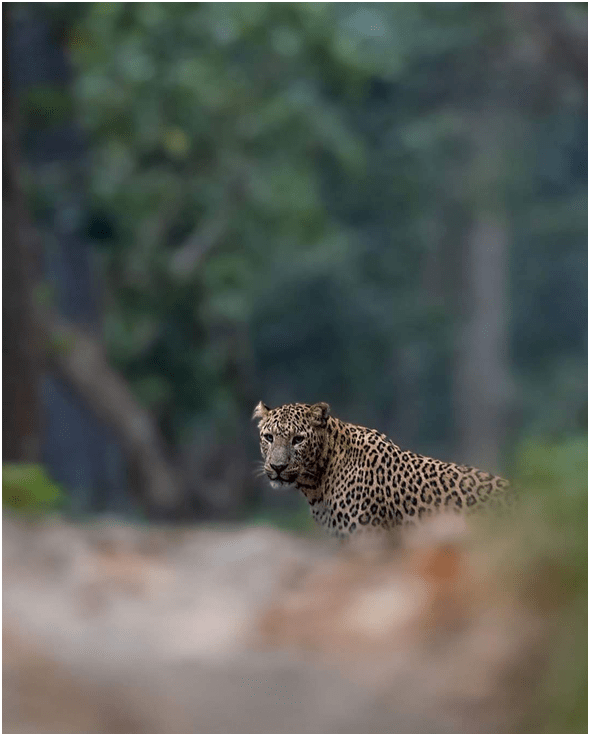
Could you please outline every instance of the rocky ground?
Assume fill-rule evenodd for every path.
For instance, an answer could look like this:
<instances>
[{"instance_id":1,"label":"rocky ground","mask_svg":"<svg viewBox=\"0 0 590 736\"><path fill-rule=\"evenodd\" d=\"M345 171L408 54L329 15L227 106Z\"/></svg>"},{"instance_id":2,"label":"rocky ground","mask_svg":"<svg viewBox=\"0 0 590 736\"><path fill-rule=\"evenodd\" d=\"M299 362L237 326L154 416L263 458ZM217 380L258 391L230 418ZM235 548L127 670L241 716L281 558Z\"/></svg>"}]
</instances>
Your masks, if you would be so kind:
<instances>
[{"instance_id":1,"label":"rocky ground","mask_svg":"<svg viewBox=\"0 0 590 736\"><path fill-rule=\"evenodd\" d=\"M551 618L535 594L537 573L510 586L498 572L499 555L470 544L466 529L440 520L392 548L376 542L340 547L265 528L199 529L160 529L132 526L115 521L76 526L56 518L35 522L7 516L4 521L4 655L3 730L7 733L228 733L348 733L512 732L526 715L544 671Z\"/></svg>"}]
</instances>

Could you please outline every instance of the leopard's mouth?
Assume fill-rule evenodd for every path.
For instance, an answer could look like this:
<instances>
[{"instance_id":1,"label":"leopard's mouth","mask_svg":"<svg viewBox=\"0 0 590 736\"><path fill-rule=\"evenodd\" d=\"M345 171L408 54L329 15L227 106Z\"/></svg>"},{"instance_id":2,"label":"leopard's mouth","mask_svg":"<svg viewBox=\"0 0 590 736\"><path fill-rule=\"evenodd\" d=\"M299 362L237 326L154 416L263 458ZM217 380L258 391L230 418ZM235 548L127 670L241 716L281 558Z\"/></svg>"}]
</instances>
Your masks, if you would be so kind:
<instances>
[{"instance_id":1,"label":"leopard's mouth","mask_svg":"<svg viewBox=\"0 0 590 736\"><path fill-rule=\"evenodd\" d=\"M293 473L281 474L274 474L274 476L268 475L270 483L273 488L279 488L283 486L290 486L294 484L298 476L297 473Z\"/></svg>"}]
</instances>

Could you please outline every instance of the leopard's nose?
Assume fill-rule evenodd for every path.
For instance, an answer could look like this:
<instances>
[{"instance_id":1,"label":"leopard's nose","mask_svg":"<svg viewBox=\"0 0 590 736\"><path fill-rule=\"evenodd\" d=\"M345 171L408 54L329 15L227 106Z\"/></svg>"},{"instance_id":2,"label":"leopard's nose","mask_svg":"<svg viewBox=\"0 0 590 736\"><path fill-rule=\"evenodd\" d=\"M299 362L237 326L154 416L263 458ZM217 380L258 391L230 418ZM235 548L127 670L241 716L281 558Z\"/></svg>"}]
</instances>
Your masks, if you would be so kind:
<instances>
[{"instance_id":1,"label":"leopard's nose","mask_svg":"<svg viewBox=\"0 0 590 736\"><path fill-rule=\"evenodd\" d=\"M271 463L271 468L278 474L276 475L280 475L283 470L287 467L287 464L279 465L275 465Z\"/></svg>"}]
</instances>

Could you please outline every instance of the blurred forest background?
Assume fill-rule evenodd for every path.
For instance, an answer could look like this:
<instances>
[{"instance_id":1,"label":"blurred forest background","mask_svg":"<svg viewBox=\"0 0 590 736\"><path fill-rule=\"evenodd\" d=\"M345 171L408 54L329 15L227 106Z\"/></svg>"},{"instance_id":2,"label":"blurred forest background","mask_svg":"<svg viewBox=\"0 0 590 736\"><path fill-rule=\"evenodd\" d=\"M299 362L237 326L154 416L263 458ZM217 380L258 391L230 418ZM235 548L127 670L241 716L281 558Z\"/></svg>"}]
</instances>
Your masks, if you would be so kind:
<instances>
[{"instance_id":1,"label":"blurred forest background","mask_svg":"<svg viewBox=\"0 0 590 736\"><path fill-rule=\"evenodd\" d=\"M402 446L544 484L557 494L576 494L576 509L585 508L587 461L587 7L586 3L4 3L4 399L4 502L16 507L59 506L72 514L114 513L146 518L271 520L293 526L308 516L303 499L275 495L253 472L259 449L250 415L256 402L329 401L335 416L382 430Z\"/></svg>"},{"instance_id":2,"label":"blurred forest background","mask_svg":"<svg viewBox=\"0 0 590 736\"><path fill-rule=\"evenodd\" d=\"M5 732L122 732L341 731L587 733L587 3L158 3L4 3L3 183L3 441L4 556ZM258 402L327 401L340 418L380 429L405 448L503 473L523 488L522 514L480 533L481 558L462 536L437 539L434 527L414 550L397 550L373 563L333 553L327 544L266 525L313 533L305 499L275 492L254 472L260 451L251 413ZM263 613L269 658L242 639ZM294 696L286 707L272 691L251 700L252 674ZM344 678L340 654L348 655L360 686ZM211 530L193 522L242 521ZM187 525L142 523L172 519Z\"/></svg>"}]
</instances>

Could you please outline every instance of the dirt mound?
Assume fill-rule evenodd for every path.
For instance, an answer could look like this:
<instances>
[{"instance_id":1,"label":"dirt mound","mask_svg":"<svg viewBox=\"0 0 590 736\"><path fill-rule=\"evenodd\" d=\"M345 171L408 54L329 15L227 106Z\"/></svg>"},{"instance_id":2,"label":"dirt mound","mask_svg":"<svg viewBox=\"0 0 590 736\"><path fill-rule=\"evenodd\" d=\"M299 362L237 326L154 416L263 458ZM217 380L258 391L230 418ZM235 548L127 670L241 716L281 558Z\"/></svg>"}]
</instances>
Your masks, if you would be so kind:
<instances>
[{"instance_id":1,"label":"dirt mound","mask_svg":"<svg viewBox=\"0 0 590 736\"><path fill-rule=\"evenodd\" d=\"M540 672L546 626L512 591L502 590L487 565L466 550L462 531L432 528L400 549L340 549L266 528L165 530L135 527L114 521L91 525L72 525L58 519L29 523L9 517L4 522L4 732L192 732L440 732L508 730L521 717Z\"/></svg>"}]
</instances>

